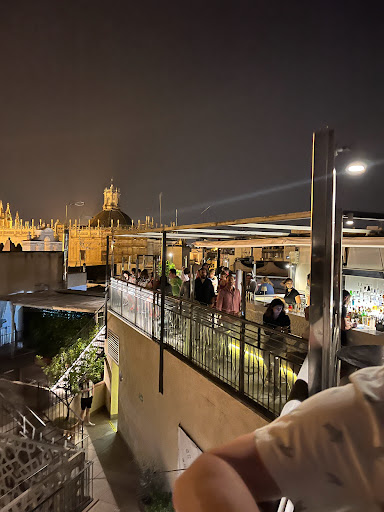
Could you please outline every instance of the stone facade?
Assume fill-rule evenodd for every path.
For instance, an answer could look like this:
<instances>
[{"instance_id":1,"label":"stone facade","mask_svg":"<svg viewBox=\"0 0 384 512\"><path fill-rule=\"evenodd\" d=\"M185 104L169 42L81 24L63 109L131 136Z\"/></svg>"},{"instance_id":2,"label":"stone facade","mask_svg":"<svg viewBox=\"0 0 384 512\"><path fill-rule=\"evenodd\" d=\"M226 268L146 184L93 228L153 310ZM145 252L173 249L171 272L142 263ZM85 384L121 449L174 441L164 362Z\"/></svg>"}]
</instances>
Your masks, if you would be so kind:
<instances>
[{"instance_id":1,"label":"stone facade","mask_svg":"<svg viewBox=\"0 0 384 512\"><path fill-rule=\"evenodd\" d=\"M81 267L84 263L88 266L99 265L106 265L106 246L107 236L114 240L113 249L113 261L117 264L130 261L133 267L136 263L136 258L140 255L160 255L160 243L148 242L146 238L122 237L120 235L134 234L143 229L153 227L153 221L148 216L143 224L139 222L135 227L128 216L121 211L118 205L120 191L112 185L104 190L103 210L90 221L87 226L80 225L77 220L68 222L69 242L69 267ZM66 224L58 220L47 223L40 219L38 223L34 221L24 221L19 218L18 211L13 218L9 203L5 209L0 200L0 243L5 244L9 239L16 245L20 243L24 251L53 251L62 250L62 243ZM112 259L112 251L110 247L110 264ZM106 218L111 222L105 223ZM104 218L104 222L99 221Z\"/></svg>"}]
</instances>

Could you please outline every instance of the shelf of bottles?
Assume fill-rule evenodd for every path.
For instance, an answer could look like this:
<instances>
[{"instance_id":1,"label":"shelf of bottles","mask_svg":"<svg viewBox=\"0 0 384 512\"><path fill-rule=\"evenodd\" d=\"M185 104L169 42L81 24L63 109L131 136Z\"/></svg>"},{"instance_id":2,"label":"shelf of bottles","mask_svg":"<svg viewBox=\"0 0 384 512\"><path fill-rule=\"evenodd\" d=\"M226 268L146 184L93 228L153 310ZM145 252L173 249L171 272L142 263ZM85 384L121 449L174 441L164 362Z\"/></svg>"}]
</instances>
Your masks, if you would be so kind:
<instances>
[{"instance_id":1,"label":"shelf of bottles","mask_svg":"<svg viewBox=\"0 0 384 512\"><path fill-rule=\"evenodd\" d=\"M373 330L376 329L383 330L384 318L384 279L350 276L346 276L345 288L351 295L350 301L347 309L351 320L354 324L361 325Z\"/></svg>"}]
</instances>

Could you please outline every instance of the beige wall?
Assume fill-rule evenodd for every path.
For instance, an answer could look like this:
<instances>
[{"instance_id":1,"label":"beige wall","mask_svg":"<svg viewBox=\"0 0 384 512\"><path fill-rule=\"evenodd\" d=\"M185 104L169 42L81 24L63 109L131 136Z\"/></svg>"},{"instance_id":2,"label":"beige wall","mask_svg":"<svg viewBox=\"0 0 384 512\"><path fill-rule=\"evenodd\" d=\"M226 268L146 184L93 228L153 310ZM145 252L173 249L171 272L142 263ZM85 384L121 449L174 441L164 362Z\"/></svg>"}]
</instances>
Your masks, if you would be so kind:
<instances>
[{"instance_id":1,"label":"beige wall","mask_svg":"<svg viewBox=\"0 0 384 512\"><path fill-rule=\"evenodd\" d=\"M158 378L159 346L153 341L140 333L113 315L109 313L108 327L120 337L119 369L122 377L119 390L119 405L118 428L133 452L140 465L153 467L159 470L172 470L177 468L178 448L178 424L183 427L203 451L267 424L264 419L174 356L165 350L164 357L164 395L158 392ZM175 480L177 473L168 473L170 485Z\"/></svg>"},{"instance_id":2,"label":"beige wall","mask_svg":"<svg viewBox=\"0 0 384 512\"><path fill-rule=\"evenodd\" d=\"M3 295L24 291L36 291L50 289L57 289L62 287L63 257L63 253L59 252L0 252L0 294Z\"/></svg>"}]
</instances>

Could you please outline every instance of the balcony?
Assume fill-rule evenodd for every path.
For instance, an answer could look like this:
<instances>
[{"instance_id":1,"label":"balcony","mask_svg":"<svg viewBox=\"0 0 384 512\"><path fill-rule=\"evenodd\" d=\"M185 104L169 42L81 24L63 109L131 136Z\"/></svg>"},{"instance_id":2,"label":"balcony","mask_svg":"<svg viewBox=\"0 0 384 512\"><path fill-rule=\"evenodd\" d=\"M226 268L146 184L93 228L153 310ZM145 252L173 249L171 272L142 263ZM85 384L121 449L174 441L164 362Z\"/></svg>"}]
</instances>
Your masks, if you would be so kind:
<instances>
[{"instance_id":1,"label":"balcony","mask_svg":"<svg viewBox=\"0 0 384 512\"><path fill-rule=\"evenodd\" d=\"M203 306L196 302L165 295L164 330L161 329L161 293L113 278L110 285L110 296L109 307L110 311L158 343L162 342L163 347L237 397L254 406L271 419L278 416L288 399L290 392L307 353L307 342L298 336L280 333L261 325L235 316L224 314L212 308Z\"/></svg>"}]
</instances>

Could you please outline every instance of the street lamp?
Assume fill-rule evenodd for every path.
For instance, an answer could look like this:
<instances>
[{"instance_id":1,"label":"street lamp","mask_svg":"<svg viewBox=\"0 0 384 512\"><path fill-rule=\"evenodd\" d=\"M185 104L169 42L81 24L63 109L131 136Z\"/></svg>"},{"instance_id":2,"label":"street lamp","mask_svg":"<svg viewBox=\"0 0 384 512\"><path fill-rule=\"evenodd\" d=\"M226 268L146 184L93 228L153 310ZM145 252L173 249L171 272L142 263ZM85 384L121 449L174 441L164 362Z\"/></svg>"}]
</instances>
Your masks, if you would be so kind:
<instances>
[{"instance_id":1,"label":"street lamp","mask_svg":"<svg viewBox=\"0 0 384 512\"><path fill-rule=\"evenodd\" d=\"M352 175L360 175L365 173L367 169L367 167L366 163L359 161L357 162L351 162L346 168L346 172L347 172Z\"/></svg>"},{"instance_id":2,"label":"street lamp","mask_svg":"<svg viewBox=\"0 0 384 512\"><path fill-rule=\"evenodd\" d=\"M75 202L71 202L66 204L66 226L68 226L68 206L75 206L80 207L85 205L84 201L79 201Z\"/></svg>"}]
</instances>

